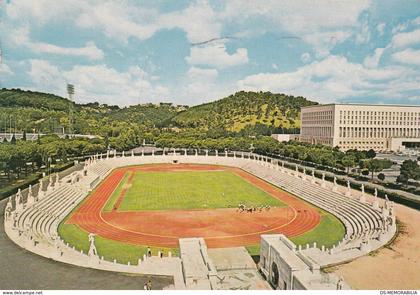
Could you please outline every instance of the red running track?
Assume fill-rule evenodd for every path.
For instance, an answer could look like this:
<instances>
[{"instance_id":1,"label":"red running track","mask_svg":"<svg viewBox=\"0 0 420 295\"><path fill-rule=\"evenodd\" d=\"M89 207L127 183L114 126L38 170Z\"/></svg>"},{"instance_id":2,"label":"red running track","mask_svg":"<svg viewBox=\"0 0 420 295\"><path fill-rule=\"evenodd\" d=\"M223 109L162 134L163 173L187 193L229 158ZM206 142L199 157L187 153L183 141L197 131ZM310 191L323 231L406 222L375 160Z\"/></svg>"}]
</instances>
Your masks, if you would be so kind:
<instances>
[{"instance_id":1,"label":"red running track","mask_svg":"<svg viewBox=\"0 0 420 295\"><path fill-rule=\"evenodd\" d=\"M320 216L317 210L303 201L240 169L220 166L185 164L162 164L133 167L125 167L114 170L83 203L66 223L76 224L86 231L99 235L105 238L137 245L145 245L161 247L178 247L178 239L188 237L203 237L206 241L208 247L232 247L259 244L261 234L283 233L289 237L298 236L316 227L320 221ZM103 208L115 189L123 178L126 171L136 171L138 170L146 171L203 170L228 170L235 173L289 206L280 208L273 208L260 212L246 213L233 209L185 210L142 211L124 212L113 211L103 212Z\"/></svg>"}]
</instances>

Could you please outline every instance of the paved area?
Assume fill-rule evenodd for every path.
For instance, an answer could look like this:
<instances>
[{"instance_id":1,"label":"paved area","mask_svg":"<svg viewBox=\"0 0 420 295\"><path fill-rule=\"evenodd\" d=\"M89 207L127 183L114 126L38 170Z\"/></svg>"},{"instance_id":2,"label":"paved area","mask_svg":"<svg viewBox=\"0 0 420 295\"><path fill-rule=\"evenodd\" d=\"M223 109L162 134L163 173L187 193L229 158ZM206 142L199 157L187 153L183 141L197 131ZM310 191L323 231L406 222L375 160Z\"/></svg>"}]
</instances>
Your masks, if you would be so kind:
<instances>
[{"instance_id":1,"label":"paved area","mask_svg":"<svg viewBox=\"0 0 420 295\"><path fill-rule=\"evenodd\" d=\"M149 278L152 282L152 289L162 289L174 283L172 277L163 277L121 274L110 272L77 267L53 261L33 254L24 250L9 240L4 231L3 219L4 209L6 203L4 200L0 202L0 264L2 267L2 273L0 277L0 289L6 290L19 289L23 290L32 289L51 290L70 289L89 290L100 289L111 290L122 289L126 290L143 289L143 285Z\"/></svg>"}]
</instances>

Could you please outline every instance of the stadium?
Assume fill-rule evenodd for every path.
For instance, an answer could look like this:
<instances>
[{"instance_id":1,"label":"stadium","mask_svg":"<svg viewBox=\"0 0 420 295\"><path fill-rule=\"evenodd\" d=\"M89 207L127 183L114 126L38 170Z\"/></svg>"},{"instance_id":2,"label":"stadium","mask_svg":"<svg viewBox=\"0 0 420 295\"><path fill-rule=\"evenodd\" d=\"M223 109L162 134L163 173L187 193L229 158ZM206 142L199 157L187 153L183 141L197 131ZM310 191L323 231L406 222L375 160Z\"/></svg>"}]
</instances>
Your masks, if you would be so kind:
<instances>
[{"instance_id":1,"label":"stadium","mask_svg":"<svg viewBox=\"0 0 420 295\"><path fill-rule=\"evenodd\" d=\"M9 198L5 211L5 231L10 239L26 250L57 261L84 267L117 272L168 278L169 282L163 289L347 289L351 288L340 276L322 271L327 267L347 262L376 250L392 240L397 230L393 202L380 200L376 195L370 195L337 184L335 178L331 183L323 176L297 165L292 169L280 160L248 152L178 149L148 151L109 152L92 156L59 174L53 175L36 185Z\"/></svg>"}]
</instances>

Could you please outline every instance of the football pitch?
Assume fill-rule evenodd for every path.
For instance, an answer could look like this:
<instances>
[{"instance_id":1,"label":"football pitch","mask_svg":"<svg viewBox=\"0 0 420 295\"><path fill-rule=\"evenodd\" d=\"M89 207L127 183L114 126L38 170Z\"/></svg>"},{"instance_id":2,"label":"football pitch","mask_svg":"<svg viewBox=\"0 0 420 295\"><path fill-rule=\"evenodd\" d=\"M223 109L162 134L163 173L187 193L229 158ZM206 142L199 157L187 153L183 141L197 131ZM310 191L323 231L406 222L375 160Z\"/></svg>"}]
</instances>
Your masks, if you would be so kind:
<instances>
[{"instance_id":1,"label":"football pitch","mask_svg":"<svg viewBox=\"0 0 420 295\"><path fill-rule=\"evenodd\" d=\"M270 206L271 207L282 207L287 206L279 200L273 197L261 189L255 186L233 172L229 171L168 171L160 172L128 171L116 189L103 210L108 211L113 210L124 211L162 210L210 209L223 208L237 208L239 204L243 204L248 207Z\"/></svg>"}]
</instances>

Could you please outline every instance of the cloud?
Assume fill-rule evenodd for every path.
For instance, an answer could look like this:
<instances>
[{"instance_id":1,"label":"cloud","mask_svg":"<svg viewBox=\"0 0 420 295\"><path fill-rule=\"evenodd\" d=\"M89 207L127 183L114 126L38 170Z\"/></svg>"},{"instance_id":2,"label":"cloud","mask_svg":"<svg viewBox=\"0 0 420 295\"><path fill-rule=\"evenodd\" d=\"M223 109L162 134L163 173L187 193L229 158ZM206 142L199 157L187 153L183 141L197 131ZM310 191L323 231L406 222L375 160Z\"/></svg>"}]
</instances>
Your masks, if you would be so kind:
<instances>
[{"instance_id":1,"label":"cloud","mask_svg":"<svg viewBox=\"0 0 420 295\"><path fill-rule=\"evenodd\" d=\"M145 40L151 37L160 30L178 28L184 30L190 42L199 42L209 38L219 37L222 26L217 14L206 1L195 1L181 11L162 13L150 3L140 5L132 1L100 1L96 0L88 1L77 0L64 2L53 0L24 0L20 1L13 1L6 5L6 14L13 19L24 19L37 26L56 21L63 21L74 22L78 27L86 29L97 29L110 38L125 42L130 38Z\"/></svg>"},{"instance_id":2,"label":"cloud","mask_svg":"<svg viewBox=\"0 0 420 295\"><path fill-rule=\"evenodd\" d=\"M218 71L215 69L205 69L196 67L192 67L188 70L187 74L190 79L204 79L209 80L207 79L214 80L218 75Z\"/></svg>"},{"instance_id":3,"label":"cloud","mask_svg":"<svg viewBox=\"0 0 420 295\"><path fill-rule=\"evenodd\" d=\"M420 25L420 16L415 19L411 21L411 24L416 25Z\"/></svg>"},{"instance_id":4,"label":"cloud","mask_svg":"<svg viewBox=\"0 0 420 295\"><path fill-rule=\"evenodd\" d=\"M363 63L365 67L370 68L376 68L378 65L385 49L386 48L376 48L374 54L365 58Z\"/></svg>"},{"instance_id":5,"label":"cloud","mask_svg":"<svg viewBox=\"0 0 420 295\"><path fill-rule=\"evenodd\" d=\"M35 86L41 89L48 89L56 92L60 88L65 86L66 82L64 77L58 68L45 60L32 59L29 60L30 68L28 73L32 80ZM64 93L58 93L62 95Z\"/></svg>"},{"instance_id":6,"label":"cloud","mask_svg":"<svg viewBox=\"0 0 420 295\"><path fill-rule=\"evenodd\" d=\"M391 66L378 69L370 69L358 64L349 62L345 57L339 56L330 56L320 61L316 61L301 67L294 71L289 72L269 73L261 73L248 76L238 82L238 88L246 90L254 90L258 91L263 90L276 92L291 93L295 95L301 95L325 102L335 101L352 97L358 97L377 95L394 98L403 97L402 92L416 89L413 82L419 80L416 76L416 72L406 68L397 66ZM396 93L396 89L401 92Z\"/></svg>"},{"instance_id":7,"label":"cloud","mask_svg":"<svg viewBox=\"0 0 420 295\"><path fill-rule=\"evenodd\" d=\"M218 44L209 44L211 45L193 47L191 48L190 55L186 57L186 61L191 65L203 65L213 67L220 69L228 68L229 67L247 64L249 60L247 50L246 48L238 48L234 53L230 54L228 53L224 44L220 43Z\"/></svg>"},{"instance_id":8,"label":"cloud","mask_svg":"<svg viewBox=\"0 0 420 295\"><path fill-rule=\"evenodd\" d=\"M316 56L320 58L326 57L331 52L329 51L338 44L343 42L351 36L351 31L341 31L339 30L337 31L317 32L310 34L305 35L302 39L306 42L313 45L316 51Z\"/></svg>"},{"instance_id":9,"label":"cloud","mask_svg":"<svg viewBox=\"0 0 420 295\"><path fill-rule=\"evenodd\" d=\"M29 36L29 29L26 25L26 27L17 28L9 34L9 38L15 46L23 46L28 48L34 52L38 53L47 54L52 54L70 56L75 56L84 57L93 60L98 60L103 59L104 55L103 51L96 46L93 42L87 42L85 47L62 47L47 43L41 42L36 42L31 40Z\"/></svg>"},{"instance_id":10,"label":"cloud","mask_svg":"<svg viewBox=\"0 0 420 295\"><path fill-rule=\"evenodd\" d=\"M225 9L222 13L227 20L241 22L245 19L254 19L258 22L268 24L268 30L283 30L291 33L299 37L306 42L314 46L319 56L322 57L328 55L330 49L337 44L342 42L352 35L352 30L359 26L359 15L370 6L371 0L340 1L322 0L315 1L311 0L279 1L277 0L255 1L231 0L227 2Z\"/></svg>"},{"instance_id":11,"label":"cloud","mask_svg":"<svg viewBox=\"0 0 420 295\"><path fill-rule=\"evenodd\" d=\"M394 35L391 42L391 46L394 48L405 48L411 45L418 44L420 43L420 28L416 30L410 32L398 33Z\"/></svg>"},{"instance_id":12,"label":"cloud","mask_svg":"<svg viewBox=\"0 0 420 295\"><path fill-rule=\"evenodd\" d=\"M311 55L307 52L305 53L303 53L300 58L303 63L308 63L311 59Z\"/></svg>"},{"instance_id":13,"label":"cloud","mask_svg":"<svg viewBox=\"0 0 420 295\"><path fill-rule=\"evenodd\" d=\"M187 8L181 11L164 14L158 19L159 26L163 28L180 28L186 32L188 40L192 43L205 41L212 38L221 37L222 22L218 15L209 4L207 1L197 1L191 3Z\"/></svg>"},{"instance_id":14,"label":"cloud","mask_svg":"<svg viewBox=\"0 0 420 295\"><path fill-rule=\"evenodd\" d=\"M11 75L15 74L13 72L8 65L4 63L0 63L0 74L5 75Z\"/></svg>"},{"instance_id":15,"label":"cloud","mask_svg":"<svg viewBox=\"0 0 420 295\"><path fill-rule=\"evenodd\" d=\"M360 31L356 36L356 44L365 44L369 42L370 38L370 34L369 25L367 20L366 20L362 23Z\"/></svg>"},{"instance_id":16,"label":"cloud","mask_svg":"<svg viewBox=\"0 0 420 295\"><path fill-rule=\"evenodd\" d=\"M187 71L185 76L173 92L176 93L177 99L182 103L193 105L210 101L216 100L231 94L237 90L237 86L236 83L228 80L220 80L218 70L214 69L204 68L193 66Z\"/></svg>"},{"instance_id":17,"label":"cloud","mask_svg":"<svg viewBox=\"0 0 420 295\"><path fill-rule=\"evenodd\" d=\"M383 36L386 25L386 23L381 23L377 25L376 28L380 36Z\"/></svg>"},{"instance_id":18,"label":"cloud","mask_svg":"<svg viewBox=\"0 0 420 295\"><path fill-rule=\"evenodd\" d=\"M111 104L126 105L148 102L159 102L166 98L169 94L168 89L161 85L156 85L151 82L148 74L138 67L131 67L125 72L120 72L113 68L103 65L77 65L67 71L61 70L56 66L44 60L36 60L34 59L29 61L30 67L28 73L36 87L44 89L60 95L64 95L64 87L67 82L74 84L76 89L76 100L80 102L89 102L94 98L103 103Z\"/></svg>"},{"instance_id":19,"label":"cloud","mask_svg":"<svg viewBox=\"0 0 420 295\"><path fill-rule=\"evenodd\" d=\"M420 65L420 50L415 50L410 48L402 51L396 52L392 54L392 57L395 61L411 65Z\"/></svg>"}]
</instances>

